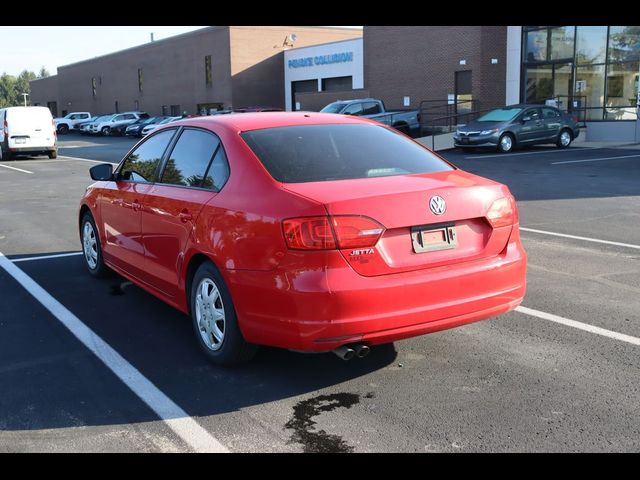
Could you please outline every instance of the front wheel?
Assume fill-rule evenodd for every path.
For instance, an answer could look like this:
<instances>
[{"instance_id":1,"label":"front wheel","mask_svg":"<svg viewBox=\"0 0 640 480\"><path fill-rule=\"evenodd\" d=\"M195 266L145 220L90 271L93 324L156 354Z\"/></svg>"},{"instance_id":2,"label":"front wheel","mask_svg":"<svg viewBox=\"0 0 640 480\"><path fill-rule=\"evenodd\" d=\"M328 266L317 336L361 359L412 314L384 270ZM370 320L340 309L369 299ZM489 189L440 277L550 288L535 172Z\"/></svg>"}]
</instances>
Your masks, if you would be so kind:
<instances>
[{"instance_id":1,"label":"front wheel","mask_svg":"<svg viewBox=\"0 0 640 480\"><path fill-rule=\"evenodd\" d=\"M69 126L65 124L60 124L57 129L59 134L67 134L69 131Z\"/></svg>"},{"instance_id":2,"label":"front wheel","mask_svg":"<svg viewBox=\"0 0 640 480\"><path fill-rule=\"evenodd\" d=\"M560 133L556 144L558 148L565 148L569 147L573 139L571 134L569 130L565 129L560 132Z\"/></svg>"},{"instance_id":3,"label":"front wheel","mask_svg":"<svg viewBox=\"0 0 640 480\"><path fill-rule=\"evenodd\" d=\"M81 229L81 237L83 250L83 254L88 271L93 276L98 277L102 277L106 276L108 272L108 268L104 263L101 249L100 240L97 233L97 229L91 213L87 212L82 216Z\"/></svg>"},{"instance_id":4,"label":"front wheel","mask_svg":"<svg viewBox=\"0 0 640 480\"><path fill-rule=\"evenodd\" d=\"M103 127L101 130L102 135L106 136L110 135L110 128L108 127Z\"/></svg>"},{"instance_id":5,"label":"front wheel","mask_svg":"<svg viewBox=\"0 0 640 480\"><path fill-rule=\"evenodd\" d=\"M218 365L228 366L247 362L252 359L258 347L245 341L239 328L235 309L230 295L222 276L212 262L207 261L200 266L194 275L191 285L190 296L191 316L196 337L199 345L209 360Z\"/></svg>"},{"instance_id":6,"label":"front wheel","mask_svg":"<svg viewBox=\"0 0 640 480\"><path fill-rule=\"evenodd\" d=\"M502 153L507 153L512 151L514 146L514 140L512 135L508 133L504 133L500 138L498 144L498 151Z\"/></svg>"}]
</instances>

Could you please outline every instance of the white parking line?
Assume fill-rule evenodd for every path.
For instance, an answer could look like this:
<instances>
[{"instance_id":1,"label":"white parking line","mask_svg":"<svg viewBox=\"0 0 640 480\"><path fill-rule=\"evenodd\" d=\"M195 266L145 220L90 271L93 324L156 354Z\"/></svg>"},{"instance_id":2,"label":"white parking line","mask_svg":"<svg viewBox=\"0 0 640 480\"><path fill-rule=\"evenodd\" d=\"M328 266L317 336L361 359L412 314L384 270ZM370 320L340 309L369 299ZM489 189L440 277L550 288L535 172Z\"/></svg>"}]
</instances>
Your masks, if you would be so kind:
<instances>
[{"instance_id":1,"label":"white parking line","mask_svg":"<svg viewBox=\"0 0 640 480\"><path fill-rule=\"evenodd\" d=\"M567 238L581 240L590 242L599 243L630 248L636 249L640 249L640 245L630 244L610 241L592 238L559 233L540 230L522 227L520 227L520 231L536 233Z\"/></svg>"},{"instance_id":2,"label":"white parking line","mask_svg":"<svg viewBox=\"0 0 640 480\"><path fill-rule=\"evenodd\" d=\"M640 153L635 155L628 155L620 156L606 157L591 159L578 160L566 161L556 162L552 162L551 165L568 164L575 163L596 162L601 161L621 159L640 157Z\"/></svg>"},{"instance_id":3,"label":"white parking line","mask_svg":"<svg viewBox=\"0 0 640 480\"><path fill-rule=\"evenodd\" d=\"M635 345L640 347L640 338L635 337L587 324L544 312L520 306L515 309L515 311L532 316L554 322L575 328L592 333L611 338Z\"/></svg>"},{"instance_id":4,"label":"white parking line","mask_svg":"<svg viewBox=\"0 0 640 480\"><path fill-rule=\"evenodd\" d=\"M15 259L10 259L14 263L23 262L48 259L64 257L81 255L84 253L81 251L79 252L74 252L59 254L48 255L40 256L30 257Z\"/></svg>"},{"instance_id":5,"label":"white parking line","mask_svg":"<svg viewBox=\"0 0 640 480\"><path fill-rule=\"evenodd\" d=\"M105 160L95 160L69 156L65 155L61 155L62 158L66 158L66 159L82 161L88 162L101 164L108 163L116 164L119 162L112 162Z\"/></svg>"},{"instance_id":6,"label":"white parking line","mask_svg":"<svg viewBox=\"0 0 640 480\"><path fill-rule=\"evenodd\" d=\"M2 167L13 170L29 174L33 174L33 172L26 170L10 166L2 164L0 164L0 167Z\"/></svg>"},{"instance_id":7,"label":"white parking line","mask_svg":"<svg viewBox=\"0 0 640 480\"><path fill-rule=\"evenodd\" d=\"M0 251L0 266L5 270L72 333L81 343L91 351L116 375L180 437L193 449L197 452L204 452L227 453L228 449L223 445L176 404L110 346L83 323L72 313L25 273L11 262Z\"/></svg>"},{"instance_id":8,"label":"white parking line","mask_svg":"<svg viewBox=\"0 0 640 480\"><path fill-rule=\"evenodd\" d=\"M535 152L529 152L509 154L503 154L481 155L465 156L464 159L488 158L495 157L506 157L528 155L552 153L573 152L581 150L599 150L599 148L579 147L575 147L567 149L559 150L547 150Z\"/></svg>"}]
</instances>

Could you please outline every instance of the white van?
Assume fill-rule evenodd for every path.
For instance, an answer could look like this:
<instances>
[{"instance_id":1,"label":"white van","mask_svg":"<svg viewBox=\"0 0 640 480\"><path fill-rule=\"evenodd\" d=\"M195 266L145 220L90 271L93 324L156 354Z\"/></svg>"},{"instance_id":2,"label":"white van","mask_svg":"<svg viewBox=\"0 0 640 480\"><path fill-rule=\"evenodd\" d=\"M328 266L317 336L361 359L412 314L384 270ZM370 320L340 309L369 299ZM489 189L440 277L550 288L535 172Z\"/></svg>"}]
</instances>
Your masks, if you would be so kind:
<instances>
[{"instance_id":1,"label":"white van","mask_svg":"<svg viewBox=\"0 0 640 480\"><path fill-rule=\"evenodd\" d=\"M57 157L57 136L51 113L48 107L36 106L28 107L11 107L0 109L0 160L8 160L19 154L45 154L52 159Z\"/></svg>"}]
</instances>

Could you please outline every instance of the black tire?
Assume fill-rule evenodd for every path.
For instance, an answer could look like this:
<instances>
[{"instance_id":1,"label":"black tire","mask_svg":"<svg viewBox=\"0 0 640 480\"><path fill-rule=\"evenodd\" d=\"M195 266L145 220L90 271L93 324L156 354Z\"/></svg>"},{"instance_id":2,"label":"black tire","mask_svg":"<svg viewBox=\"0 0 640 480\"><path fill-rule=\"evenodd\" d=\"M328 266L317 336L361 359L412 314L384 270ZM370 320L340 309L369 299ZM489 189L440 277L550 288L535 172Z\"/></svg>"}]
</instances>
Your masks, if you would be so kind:
<instances>
[{"instance_id":1,"label":"black tire","mask_svg":"<svg viewBox=\"0 0 640 480\"><path fill-rule=\"evenodd\" d=\"M57 157L57 151L49 151L47 154L49 159L56 159Z\"/></svg>"},{"instance_id":2,"label":"black tire","mask_svg":"<svg viewBox=\"0 0 640 480\"><path fill-rule=\"evenodd\" d=\"M83 216L80 225L80 233L81 243L83 250L83 257L85 261L85 264L90 274L95 277L102 278L108 276L110 271L103 261L103 257L99 235L93 218L90 212L86 212ZM96 253L95 266L91 266L84 249L88 248L85 244L85 225L89 224L95 236L95 251Z\"/></svg>"},{"instance_id":3,"label":"black tire","mask_svg":"<svg viewBox=\"0 0 640 480\"><path fill-rule=\"evenodd\" d=\"M7 161L12 159L12 153L7 150L2 149L2 147L0 147L0 161Z\"/></svg>"},{"instance_id":4,"label":"black tire","mask_svg":"<svg viewBox=\"0 0 640 480\"><path fill-rule=\"evenodd\" d=\"M110 134L110 128L108 127L103 127L101 130L101 134L104 136L109 136Z\"/></svg>"},{"instance_id":5,"label":"black tire","mask_svg":"<svg viewBox=\"0 0 640 480\"><path fill-rule=\"evenodd\" d=\"M512 134L508 133L504 133L500 138L498 142L497 148L500 153L508 153L514 150L515 144L515 140ZM510 141L506 140L510 138Z\"/></svg>"},{"instance_id":6,"label":"black tire","mask_svg":"<svg viewBox=\"0 0 640 480\"><path fill-rule=\"evenodd\" d=\"M69 128L68 125L64 124L60 124L57 129L58 133L63 135L68 133L69 132Z\"/></svg>"},{"instance_id":7,"label":"black tire","mask_svg":"<svg viewBox=\"0 0 640 480\"><path fill-rule=\"evenodd\" d=\"M217 365L228 366L236 365L248 362L253 358L258 347L245 341L239 328L234 305L227 287L219 271L212 262L206 260L197 270L191 283L189 302L194 332L200 348L211 362ZM213 322L223 334L222 340L216 344L216 338L204 328L200 328L198 317L203 318L203 325L207 319L197 307L198 297L202 298L202 289L206 288L213 293L212 284L216 286L219 294L217 298L213 303L215 309L224 311L224 320ZM209 344L205 343L205 336L209 339Z\"/></svg>"},{"instance_id":8,"label":"black tire","mask_svg":"<svg viewBox=\"0 0 640 480\"><path fill-rule=\"evenodd\" d=\"M566 128L562 130L561 130L558 136L558 138L556 144L557 147L562 149L564 148L568 148L571 144L573 140L573 136L570 130Z\"/></svg>"}]
</instances>

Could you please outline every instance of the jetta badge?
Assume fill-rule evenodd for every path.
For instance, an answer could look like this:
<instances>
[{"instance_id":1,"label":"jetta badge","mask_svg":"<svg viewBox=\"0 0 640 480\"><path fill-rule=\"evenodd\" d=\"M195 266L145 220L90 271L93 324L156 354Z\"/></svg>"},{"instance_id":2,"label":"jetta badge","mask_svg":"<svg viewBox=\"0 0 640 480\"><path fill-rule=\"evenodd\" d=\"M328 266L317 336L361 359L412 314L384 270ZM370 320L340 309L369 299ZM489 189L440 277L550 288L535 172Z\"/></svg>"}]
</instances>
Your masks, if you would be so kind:
<instances>
[{"instance_id":1,"label":"jetta badge","mask_svg":"<svg viewBox=\"0 0 640 480\"><path fill-rule=\"evenodd\" d=\"M436 215L441 215L445 212L446 208L446 201L441 197L436 195L431 198L429 204L431 211Z\"/></svg>"}]
</instances>

